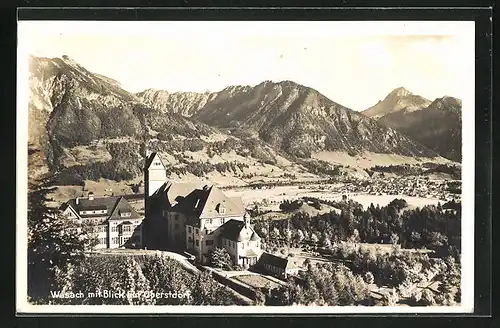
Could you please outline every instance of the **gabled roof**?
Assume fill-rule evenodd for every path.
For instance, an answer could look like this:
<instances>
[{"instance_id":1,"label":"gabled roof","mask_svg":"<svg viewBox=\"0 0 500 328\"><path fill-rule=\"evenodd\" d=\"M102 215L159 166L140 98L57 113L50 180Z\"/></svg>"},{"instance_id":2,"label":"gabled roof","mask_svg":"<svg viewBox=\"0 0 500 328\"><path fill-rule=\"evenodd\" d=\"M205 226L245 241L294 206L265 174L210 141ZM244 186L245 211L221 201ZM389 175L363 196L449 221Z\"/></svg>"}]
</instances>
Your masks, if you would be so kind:
<instances>
[{"instance_id":1,"label":"gabled roof","mask_svg":"<svg viewBox=\"0 0 500 328\"><path fill-rule=\"evenodd\" d=\"M220 227L221 231L220 236L230 240L238 242L252 240L251 238L256 235L260 239L251 226L245 227L245 223L242 221L231 219L225 223Z\"/></svg>"},{"instance_id":2,"label":"gabled roof","mask_svg":"<svg viewBox=\"0 0 500 328\"><path fill-rule=\"evenodd\" d=\"M112 219L123 219L120 215L120 213L131 213L131 215L126 217L128 218L126 219L138 219L141 217L140 216L124 197L119 197L119 198L109 218Z\"/></svg>"},{"instance_id":3,"label":"gabled roof","mask_svg":"<svg viewBox=\"0 0 500 328\"><path fill-rule=\"evenodd\" d=\"M170 206L174 205L184 198L197 189L203 189L204 184L200 182L198 183L194 182L190 183L175 183L170 181L167 182L163 191Z\"/></svg>"},{"instance_id":4,"label":"gabled roof","mask_svg":"<svg viewBox=\"0 0 500 328\"><path fill-rule=\"evenodd\" d=\"M291 259L278 256L268 253L264 252L259 259L259 263L262 264L268 264L275 267L280 268L284 270L297 267L296 263Z\"/></svg>"},{"instance_id":5,"label":"gabled roof","mask_svg":"<svg viewBox=\"0 0 500 328\"><path fill-rule=\"evenodd\" d=\"M164 167L166 166L161 158L161 156L156 152L154 152L149 155L150 156L146 159L145 166L146 171L151 165L151 164L155 158L158 158L163 166Z\"/></svg>"},{"instance_id":6,"label":"gabled roof","mask_svg":"<svg viewBox=\"0 0 500 328\"><path fill-rule=\"evenodd\" d=\"M230 198L225 195L221 190L214 186L211 186L207 191L207 197L203 200L201 200L201 206L202 206L199 218L210 218L224 216L243 216L245 213L245 209L241 201L234 198ZM222 207L225 210L222 213Z\"/></svg>"},{"instance_id":7,"label":"gabled roof","mask_svg":"<svg viewBox=\"0 0 500 328\"><path fill-rule=\"evenodd\" d=\"M245 213L245 209L240 198L227 197L221 190L214 186L205 186L202 188L195 189L185 196L181 198L177 198L178 203L172 207L172 211L184 213L194 217L203 219L220 217L243 216ZM176 192L172 192L170 198L174 195L180 195L179 191ZM191 186L185 186L187 190Z\"/></svg>"},{"instance_id":8,"label":"gabled roof","mask_svg":"<svg viewBox=\"0 0 500 328\"><path fill-rule=\"evenodd\" d=\"M116 218L116 219L120 218L120 212L128 212L132 214L126 218L129 219L137 219L141 217L135 210L128 202L124 197L120 196L114 196L110 197L103 197L91 199L85 198L78 198L78 204L76 204L76 199L72 199L68 201L65 205L61 206L61 210L70 207L77 213L88 210L106 210L106 216L111 219ZM88 214L81 216L86 218L93 217L102 217L104 214Z\"/></svg>"}]
</instances>

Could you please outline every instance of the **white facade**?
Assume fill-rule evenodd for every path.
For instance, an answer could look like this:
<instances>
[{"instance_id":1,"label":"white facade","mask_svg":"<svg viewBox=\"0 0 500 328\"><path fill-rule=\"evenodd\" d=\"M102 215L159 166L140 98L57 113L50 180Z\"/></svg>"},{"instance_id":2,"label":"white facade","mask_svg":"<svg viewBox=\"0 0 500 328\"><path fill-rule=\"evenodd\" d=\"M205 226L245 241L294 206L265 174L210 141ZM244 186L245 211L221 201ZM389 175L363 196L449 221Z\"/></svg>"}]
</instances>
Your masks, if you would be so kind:
<instances>
[{"instance_id":1,"label":"white facade","mask_svg":"<svg viewBox=\"0 0 500 328\"><path fill-rule=\"evenodd\" d=\"M158 154L155 155L150 164L146 169L146 179L145 184L146 182L145 189L146 197L153 195L166 181L166 170Z\"/></svg>"}]
</instances>

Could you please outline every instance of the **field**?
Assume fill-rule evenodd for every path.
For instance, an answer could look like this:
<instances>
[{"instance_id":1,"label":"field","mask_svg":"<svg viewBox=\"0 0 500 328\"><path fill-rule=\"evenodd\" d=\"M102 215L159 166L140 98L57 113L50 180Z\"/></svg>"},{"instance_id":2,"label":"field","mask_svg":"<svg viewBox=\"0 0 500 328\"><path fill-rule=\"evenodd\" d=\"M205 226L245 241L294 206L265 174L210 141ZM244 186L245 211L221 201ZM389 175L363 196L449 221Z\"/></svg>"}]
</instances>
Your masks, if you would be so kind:
<instances>
[{"instance_id":1,"label":"field","mask_svg":"<svg viewBox=\"0 0 500 328\"><path fill-rule=\"evenodd\" d=\"M385 166L390 165L413 164L420 164L426 162L431 162L443 164L452 163L452 161L441 157L434 158L430 158L418 157L420 158L391 154L381 154L366 152L361 155L351 156L344 152L333 152L325 151L323 152L313 153L312 158L323 160L332 164L347 165L349 166L363 169L372 167L376 165Z\"/></svg>"},{"instance_id":2,"label":"field","mask_svg":"<svg viewBox=\"0 0 500 328\"><path fill-rule=\"evenodd\" d=\"M250 205L256 202L260 202L265 201L268 205L264 208L274 211L278 211L280 203L285 200L289 200L300 199L304 197L309 197L316 198L328 201L340 201L345 194L348 198L361 204L366 208L372 203L375 205L386 206L393 200L397 198L402 198L406 200L409 206L420 207L427 205L437 205L440 199L400 195L373 195L366 193L336 193L330 190L337 186L335 185L325 184L321 185L312 185L305 187L301 187L297 185L283 186L279 186L271 188L263 189L239 188L225 191L228 196L241 196L245 205Z\"/></svg>"}]
</instances>

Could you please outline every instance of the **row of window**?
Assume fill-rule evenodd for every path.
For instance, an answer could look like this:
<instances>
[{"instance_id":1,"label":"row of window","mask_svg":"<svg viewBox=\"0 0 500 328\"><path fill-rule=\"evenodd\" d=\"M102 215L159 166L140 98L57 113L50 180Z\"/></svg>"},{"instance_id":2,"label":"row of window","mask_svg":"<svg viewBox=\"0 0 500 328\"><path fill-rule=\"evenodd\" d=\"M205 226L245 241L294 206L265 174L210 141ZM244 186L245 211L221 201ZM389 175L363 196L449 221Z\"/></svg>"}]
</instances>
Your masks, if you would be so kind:
<instances>
[{"instance_id":1,"label":"row of window","mask_svg":"<svg viewBox=\"0 0 500 328\"><path fill-rule=\"evenodd\" d=\"M213 219L206 219L206 223L209 224L214 224L212 223L219 224L217 223L223 224L227 221L226 220L225 218L217 218Z\"/></svg>"},{"instance_id":2,"label":"row of window","mask_svg":"<svg viewBox=\"0 0 500 328\"><path fill-rule=\"evenodd\" d=\"M130 232L134 230L135 228L133 230L132 226L128 225L124 225L123 227L122 225L122 232ZM111 228L111 232L117 232L119 231L119 227L117 226L112 226ZM105 231L104 229L103 233Z\"/></svg>"},{"instance_id":3,"label":"row of window","mask_svg":"<svg viewBox=\"0 0 500 328\"><path fill-rule=\"evenodd\" d=\"M107 210L105 209L103 210L95 210L79 211L80 215L95 214L106 214L107 212Z\"/></svg>"},{"instance_id":4,"label":"row of window","mask_svg":"<svg viewBox=\"0 0 500 328\"><path fill-rule=\"evenodd\" d=\"M212 240L205 240L205 245L208 246L212 246L214 243L214 241ZM199 239L195 240L195 245L198 246L199 246L199 240L197 240ZM192 241L193 241L191 237L188 238L188 243L192 243Z\"/></svg>"},{"instance_id":5,"label":"row of window","mask_svg":"<svg viewBox=\"0 0 500 328\"><path fill-rule=\"evenodd\" d=\"M123 244L130 238L128 237L112 237L111 239L111 243L115 245L119 244ZM107 245L108 239L107 237L101 237L103 238L98 238L98 243L102 245Z\"/></svg>"}]
</instances>

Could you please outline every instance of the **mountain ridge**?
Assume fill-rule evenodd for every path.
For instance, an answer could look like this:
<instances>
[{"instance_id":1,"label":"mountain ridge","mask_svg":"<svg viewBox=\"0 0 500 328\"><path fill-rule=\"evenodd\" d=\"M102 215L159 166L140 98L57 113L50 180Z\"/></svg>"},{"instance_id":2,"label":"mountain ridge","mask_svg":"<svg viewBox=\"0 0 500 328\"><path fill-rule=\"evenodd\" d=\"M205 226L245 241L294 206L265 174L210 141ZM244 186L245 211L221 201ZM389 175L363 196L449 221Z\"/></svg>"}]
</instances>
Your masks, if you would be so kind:
<instances>
[{"instance_id":1,"label":"mountain ridge","mask_svg":"<svg viewBox=\"0 0 500 328\"><path fill-rule=\"evenodd\" d=\"M97 179L103 175L109 177L122 176L130 178L141 174L141 164L146 150L175 151L176 161L180 166L171 168L178 170L182 167L191 165L190 153L183 152L184 146L193 151L208 152L207 160L211 160L214 151L223 147L226 151L235 150L242 156L249 156L250 161L275 164L276 158L283 155L311 160L311 152L324 150L343 151L354 155L365 151L412 156L435 157L437 154L400 133L335 102L313 89L288 80L279 82L265 81L255 86L229 86L216 93L169 93L165 91L149 89L135 95L122 89L117 81L89 71L68 57L51 59L31 56L30 63L29 143L31 148L42 150L50 170L56 172L67 172L69 163L83 168L71 171L73 178L84 175ZM209 141L216 134L231 143Z\"/></svg>"}]
</instances>

